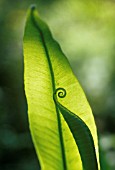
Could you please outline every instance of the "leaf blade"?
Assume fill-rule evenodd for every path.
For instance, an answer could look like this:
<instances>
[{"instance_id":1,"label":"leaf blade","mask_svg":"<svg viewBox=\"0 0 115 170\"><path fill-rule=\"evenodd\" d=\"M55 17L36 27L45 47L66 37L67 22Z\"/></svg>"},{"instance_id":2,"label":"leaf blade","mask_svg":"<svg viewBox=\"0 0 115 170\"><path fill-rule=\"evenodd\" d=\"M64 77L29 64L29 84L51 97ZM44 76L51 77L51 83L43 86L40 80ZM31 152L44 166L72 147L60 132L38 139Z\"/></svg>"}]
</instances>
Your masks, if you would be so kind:
<instances>
[{"instance_id":1,"label":"leaf blade","mask_svg":"<svg viewBox=\"0 0 115 170\"><path fill-rule=\"evenodd\" d=\"M68 169L74 170L77 169L82 170L82 164L79 152L74 140L66 123L63 119L63 117L59 115L59 112L53 100L53 95L55 91L58 87L63 87L67 89L68 94L66 100L60 100L61 103L68 108L73 112L78 114L85 122L91 130L97 150L97 160L98 158L98 146L96 130L94 119L92 115L91 110L81 87L80 86L73 73L67 59L64 55L56 41L53 39L51 34L47 26L39 17L36 10L32 9L29 13L25 31L24 40L24 52L25 60L24 58L25 71L24 75L25 83L25 91L27 99L28 104L28 108L30 127L37 154L39 158L41 163L42 169L58 169L62 170L65 169L65 165ZM45 134L45 138L48 142L49 147L41 135ZM55 140L52 147L52 137ZM53 146L54 152L50 151ZM51 132L53 128L55 135ZM44 126L42 128L42 122L44 122ZM45 149L46 147L46 151L43 150L43 145ZM74 150L72 154L71 153L72 148ZM87 112L90 115L86 115ZM48 159L48 154L49 156L50 159ZM63 162L66 158L65 163ZM54 155L52 158L52 154Z\"/></svg>"},{"instance_id":2,"label":"leaf blade","mask_svg":"<svg viewBox=\"0 0 115 170\"><path fill-rule=\"evenodd\" d=\"M96 156L95 149L94 145L93 138L90 131L88 127L85 123L80 117L73 113L58 102L58 97L62 98L66 97L66 90L62 88L58 88L54 94L54 100L58 106L61 112L71 131L79 150L81 157L83 165L83 168L86 170L98 170L98 166Z\"/></svg>"}]
</instances>

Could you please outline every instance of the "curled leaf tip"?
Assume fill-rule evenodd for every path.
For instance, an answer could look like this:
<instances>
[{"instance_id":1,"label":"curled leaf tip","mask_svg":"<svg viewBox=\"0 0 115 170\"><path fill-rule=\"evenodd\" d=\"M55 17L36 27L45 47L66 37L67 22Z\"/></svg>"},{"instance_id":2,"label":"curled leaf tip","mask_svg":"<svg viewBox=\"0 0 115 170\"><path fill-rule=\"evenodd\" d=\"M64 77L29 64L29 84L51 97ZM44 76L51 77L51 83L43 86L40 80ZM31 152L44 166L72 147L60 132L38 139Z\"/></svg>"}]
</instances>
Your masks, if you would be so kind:
<instances>
[{"instance_id":1,"label":"curled leaf tip","mask_svg":"<svg viewBox=\"0 0 115 170\"><path fill-rule=\"evenodd\" d=\"M57 99L57 97L62 98L64 98L65 97L67 93L65 89L61 87L60 87L56 89L53 95L54 101L58 100Z\"/></svg>"}]
</instances>

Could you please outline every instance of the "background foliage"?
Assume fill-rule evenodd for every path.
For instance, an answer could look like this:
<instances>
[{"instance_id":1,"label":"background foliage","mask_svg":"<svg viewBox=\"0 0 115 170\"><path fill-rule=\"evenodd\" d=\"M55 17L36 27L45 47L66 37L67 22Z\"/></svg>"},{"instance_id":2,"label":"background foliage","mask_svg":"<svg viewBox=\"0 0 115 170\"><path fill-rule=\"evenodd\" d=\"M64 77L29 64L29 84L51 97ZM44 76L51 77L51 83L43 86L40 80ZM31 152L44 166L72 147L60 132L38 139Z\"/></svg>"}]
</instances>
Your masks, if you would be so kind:
<instances>
[{"instance_id":1,"label":"background foliage","mask_svg":"<svg viewBox=\"0 0 115 170\"><path fill-rule=\"evenodd\" d=\"M115 154L115 21L115 2L112 0L80 0L27 0L23 1L5 0L0 0L0 169L9 170L15 169L20 170L38 170L38 161L32 143L28 126L27 113L27 106L24 93L23 82L23 57L22 44L25 20L27 9L32 3L36 3L41 16L48 24L56 40L60 43L63 50L69 60L72 67L86 94L93 111L98 129L99 139L101 151L101 161L104 170L115 170L115 164L114 160Z\"/></svg>"}]
</instances>

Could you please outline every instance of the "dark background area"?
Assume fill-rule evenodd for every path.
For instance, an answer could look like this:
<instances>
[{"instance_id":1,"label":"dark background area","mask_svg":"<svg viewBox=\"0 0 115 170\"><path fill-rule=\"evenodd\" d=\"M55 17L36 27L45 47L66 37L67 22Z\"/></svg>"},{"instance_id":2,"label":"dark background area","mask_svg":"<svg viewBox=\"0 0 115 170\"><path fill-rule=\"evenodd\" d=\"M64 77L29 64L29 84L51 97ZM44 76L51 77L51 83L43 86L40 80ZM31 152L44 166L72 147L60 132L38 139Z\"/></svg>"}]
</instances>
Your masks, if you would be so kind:
<instances>
[{"instance_id":1,"label":"dark background area","mask_svg":"<svg viewBox=\"0 0 115 170\"><path fill-rule=\"evenodd\" d=\"M115 170L115 1L113 0L70 0L0 0L0 170L38 170L39 166L35 151L32 142L29 130L29 127L27 115L27 105L24 92L23 71L23 37L26 13L28 8L32 3L36 4L41 17L47 22L56 40L58 41L67 57L73 69L85 92L94 114L98 131L101 154L101 163L104 170Z\"/></svg>"}]
</instances>

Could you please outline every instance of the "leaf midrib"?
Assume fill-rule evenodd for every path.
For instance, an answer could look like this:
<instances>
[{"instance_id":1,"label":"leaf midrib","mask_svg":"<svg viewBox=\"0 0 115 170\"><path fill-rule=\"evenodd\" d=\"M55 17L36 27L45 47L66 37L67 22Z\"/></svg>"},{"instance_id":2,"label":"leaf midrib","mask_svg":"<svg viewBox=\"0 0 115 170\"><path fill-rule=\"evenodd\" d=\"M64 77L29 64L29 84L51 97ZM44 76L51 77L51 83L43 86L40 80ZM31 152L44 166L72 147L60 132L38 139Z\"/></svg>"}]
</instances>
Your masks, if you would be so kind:
<instances>
[{"instance_id":1,"label":"leaf midrib","mask_svg":"<svg viewBox=\"0 0 115 170\"><path fill-rule=\"evenodd\" d=\"M51 75L52 86L53 88L53 92L52 97L55 92L56 88L55 83L55 79L53 70L49 54L46 43L45 44L45 39L42 31L36 22L34 16L34 8L35 10L34 6L31 11L32 21L37 30L40 32L42 42L44 47L48 62ZM63 137L62 132L61 119L59 111L57 106L55 102L54 102L57 115L59 134L60 143L61 147L62 156L63 164L63 169L66 170L67 170L66 160L65 151Z\"/></svg>"}]
</instances>

